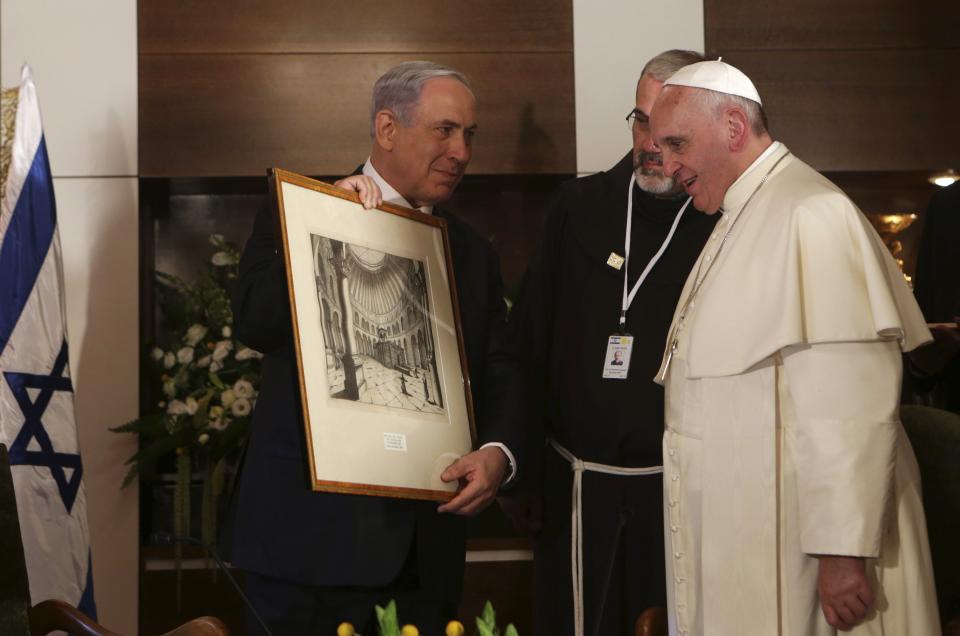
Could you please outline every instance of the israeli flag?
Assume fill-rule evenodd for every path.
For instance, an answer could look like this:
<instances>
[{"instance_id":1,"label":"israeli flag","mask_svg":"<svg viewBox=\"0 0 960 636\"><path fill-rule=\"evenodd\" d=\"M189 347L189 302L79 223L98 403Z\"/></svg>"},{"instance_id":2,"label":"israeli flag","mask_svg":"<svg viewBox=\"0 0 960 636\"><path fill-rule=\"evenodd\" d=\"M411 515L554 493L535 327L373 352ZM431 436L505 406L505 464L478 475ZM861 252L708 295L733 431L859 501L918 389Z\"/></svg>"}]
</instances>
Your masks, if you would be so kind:
<instances>
[{"instance_id":1,"label":"israeli flag","mask_svg":"<svg viewBox=\"0 0 960 636\"><path fill-rule=\"evenodd\" d=\"M29 68L24 67L18 92L9 160L0 209L0 443L7 444L14 482L32 604L55 598L77 606L91 617L95 617L88 525L69 364L61 253L52 178L44 139L36 91Z\"/></svg>"}]
</instances>

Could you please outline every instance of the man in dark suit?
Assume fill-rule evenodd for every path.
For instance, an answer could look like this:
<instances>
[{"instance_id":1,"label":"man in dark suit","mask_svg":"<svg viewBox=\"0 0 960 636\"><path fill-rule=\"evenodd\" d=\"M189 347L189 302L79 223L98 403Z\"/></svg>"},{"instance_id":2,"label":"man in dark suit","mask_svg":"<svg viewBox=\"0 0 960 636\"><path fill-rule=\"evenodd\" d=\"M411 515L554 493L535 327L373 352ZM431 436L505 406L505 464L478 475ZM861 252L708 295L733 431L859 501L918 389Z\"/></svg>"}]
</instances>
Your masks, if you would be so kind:
<instances>
[{"instance_id":1,"label":"man in dark suit","mask_svg":"<svg viewBox=\"0 0 960 636\"><path fill-rule=\"evenodd\" d=\"M261 210L242 258L233 303L237 336L242 342L264 353L262 386L254 414L248 452L237 490L232 549L232 563L245 571L246 588L254 606L275 634L333 634L340 620L352 622L361 634L374 633L372 606L397 599L401 622L418 624L423 634L442 634L445 622L455 616L462 584L465 550L465 519L485 506L514 471L510 437L520 426L519 374L512 352L501 337L506 315L498 259L487 241L437 204L451 197L471 157L475 125L474 98L462 74L429 62L408 62L391 69L375 83L371 120L372 152L361 172L336 184L359 192L366 208L385 200L442 217L447 223L481 447L453 463L442 475L445 481L460 481L462 487L455 498L441 507L429 502L312 492L309 483L283 262L278 250L271 210ZM253 618L249 620L252 633L259 633Z\"/></svg>"}]
</instances>

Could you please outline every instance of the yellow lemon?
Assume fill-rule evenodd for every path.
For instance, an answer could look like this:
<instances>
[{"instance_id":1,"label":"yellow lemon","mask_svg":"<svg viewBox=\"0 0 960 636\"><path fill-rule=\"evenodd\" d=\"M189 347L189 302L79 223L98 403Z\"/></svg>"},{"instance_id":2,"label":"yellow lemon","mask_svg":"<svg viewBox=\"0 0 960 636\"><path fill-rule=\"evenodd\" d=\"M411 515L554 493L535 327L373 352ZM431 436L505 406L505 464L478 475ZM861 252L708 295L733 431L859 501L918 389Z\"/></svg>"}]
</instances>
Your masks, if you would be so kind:
<instances>
[{"instance_id":1,"label":"yellow lemon","mask_svg":"<svg viewBox=\"0 0 960 636\"><path fill-rule=\"evenodd\" d=\"M347 622L343 622L338 626L337 631L337 636L354 636L355 632L355 628L351 623Z\"/></svg>"},{"instance_id":2,"label":"yellow lemon","mask_svg":"<svg viewBox=\"0 0 960 636\"><path fill-rule=\"evenodd\" d=\"M446 626L445 631L445 636L463 636L465 633L465 629L462 623L458 621L454 620L449 622Z\"/></svg>"},{"instance_id":3,"label":"yellow lemon","mask_svg":"<svg viewBox=\"0 0 960 636\"><path fill-rule=\"evenodd\" d=\"M402 627L400 632L401 636L419 636L419 630L414 625L407 624Z\"/></svg>"}]
</instances>

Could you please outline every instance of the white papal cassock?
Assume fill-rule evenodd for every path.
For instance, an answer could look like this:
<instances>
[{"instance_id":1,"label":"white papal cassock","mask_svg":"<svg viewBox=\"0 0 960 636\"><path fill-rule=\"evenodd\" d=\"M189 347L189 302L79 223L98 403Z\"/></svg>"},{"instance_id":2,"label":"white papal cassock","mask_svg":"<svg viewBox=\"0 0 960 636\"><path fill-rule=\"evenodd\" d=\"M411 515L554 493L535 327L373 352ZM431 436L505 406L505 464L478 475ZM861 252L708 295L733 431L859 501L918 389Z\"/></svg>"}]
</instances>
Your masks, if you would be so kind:
<instances>
[{"instance_id":1,"label":"white papal cassock","mask_svg":"<svg viewBox=\"0 0 960 636\"><path fill-rule=\"evenodd\" d=\"M863 556L877 597L874 611L850 634L940 634L917 464L898 417L902 351L907 351L931 339L921 314L892 258L859 210L839 189L776 142L725 194L722 217L686 283L670 334L677 347L658 377L666 378L666 429L664 439L664 495L670 633L718 636L815 635L835 633L822 616L816 589L818 554ZM698 273L704 282L684 312Z\"/></svg>"}]
</instances>

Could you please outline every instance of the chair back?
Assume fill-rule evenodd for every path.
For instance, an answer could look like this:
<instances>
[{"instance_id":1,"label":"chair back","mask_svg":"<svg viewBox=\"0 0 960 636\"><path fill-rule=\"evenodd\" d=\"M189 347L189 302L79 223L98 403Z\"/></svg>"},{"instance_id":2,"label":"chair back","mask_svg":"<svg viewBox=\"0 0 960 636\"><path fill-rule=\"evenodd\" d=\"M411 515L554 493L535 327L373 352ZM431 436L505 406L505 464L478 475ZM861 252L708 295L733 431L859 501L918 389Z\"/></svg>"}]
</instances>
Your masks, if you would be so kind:
<instances>
[{"instance_id":1,"label":"chair back","mask_svg":"<svg viewBox=\"0 0 960 636\"><path fill-rule=\"evenodd\" d=\"M668 621L666 608L660 607L650 607L643 611L636 621L635 626L635 636L668 636Z\"/></svg>"}]
</instances>

